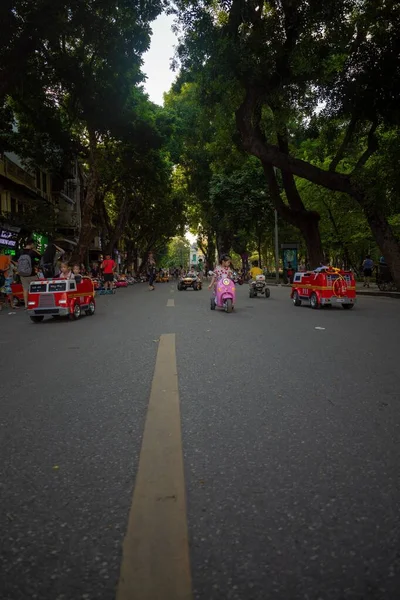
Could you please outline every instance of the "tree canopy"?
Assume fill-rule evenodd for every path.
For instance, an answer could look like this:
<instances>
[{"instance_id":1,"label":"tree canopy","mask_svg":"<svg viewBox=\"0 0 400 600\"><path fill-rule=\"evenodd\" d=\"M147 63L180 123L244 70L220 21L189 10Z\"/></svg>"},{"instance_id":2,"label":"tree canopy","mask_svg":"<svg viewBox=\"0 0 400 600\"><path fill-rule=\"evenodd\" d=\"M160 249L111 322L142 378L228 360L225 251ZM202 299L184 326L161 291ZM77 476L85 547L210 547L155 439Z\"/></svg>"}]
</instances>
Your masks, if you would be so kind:
<instances>
[{"instance_id":1,"label":"tree canopy","mask_svg":"<svg viewBox=\"0 0 400 600\"><path fill-rule=\"evenodd\" d=\"M175 63L181 70L161 109L150 102L143 90L142 55L149 47L152 21L166 8L160 0L94 0L83 3L77 0L5 0L0 7L0 17L5 25L0 45L0 151L14 150L27 161L57 172L70 157L78 155L87 177L79 245L81 259L85 256L96 229L101 228L104 243L110 248L124 243L130 257L145 256L152 249L164 252L171 238L180 237L189 226L210 268L217 252L256 253L267 261L272 254L274 209L278 212L281 237L301 241L301 251L313 267L326 257L355 268L368 251L383 254L400 287L399 198L400 5L393 0L254 0L178 0L167 8L175 13L180 34Z\"/></svg>"},{"instance_id":2,"label":"tree canopy","mask_svg":"<svg viewBox=\"0 0 400 600\"><path fill-rule=\"evenodd\" d=\"M384 197L393 197L391 189L398 184L391 179L370 185L375 175L372 165L383 157L388 137L398 135L399 75L399 31L400 7L395 1L343 0L324 2L317 0L287 0L263 2L236 0L229 2L196 2L177 0L177 15L183 31L177 55L186 80L196 81L202 101L208 108L215 106L220 113L222 106L228 121L234 115L242 149L260 160L271 197L282 218L298 228L305 239L311 263L316 263L324 257L319 226L321 214L306 203L300 191L300 181L305 180L332 193L348 195L362 211L374 238L390 265L395 278L400 284L400 246L390 222L391 211L398 211L398 206L389 206ZM305 155L305 142L309 139L325 140L315 156ZM392 165L386 173L391 172L397 158L386 155ZM381 190L378 199L373 188Z\"/></svg>"}]
</instances>

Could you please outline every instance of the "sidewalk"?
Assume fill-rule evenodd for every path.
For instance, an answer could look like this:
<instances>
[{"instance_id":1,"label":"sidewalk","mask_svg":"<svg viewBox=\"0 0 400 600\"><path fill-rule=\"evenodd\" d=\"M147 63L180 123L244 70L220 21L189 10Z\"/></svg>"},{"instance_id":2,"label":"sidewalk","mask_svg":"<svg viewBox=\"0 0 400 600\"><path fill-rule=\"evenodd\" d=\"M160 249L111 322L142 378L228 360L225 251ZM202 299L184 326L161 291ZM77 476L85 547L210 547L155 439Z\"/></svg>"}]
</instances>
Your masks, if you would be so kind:
<instances>
[{"instance_id":1,"label":"sidewalk","mask_svg":"<svg viewBox=\"0 0 400 600\"><path fill-rule=\"evenodd\" d=\"M377 296L395 298L400 299L400 292L394 291L381 291L376 284L371 284L371 288L365 288L362 283L357 282L356 287L356 291L357 295L373 296Z\"/></svg>"}]
</instances>

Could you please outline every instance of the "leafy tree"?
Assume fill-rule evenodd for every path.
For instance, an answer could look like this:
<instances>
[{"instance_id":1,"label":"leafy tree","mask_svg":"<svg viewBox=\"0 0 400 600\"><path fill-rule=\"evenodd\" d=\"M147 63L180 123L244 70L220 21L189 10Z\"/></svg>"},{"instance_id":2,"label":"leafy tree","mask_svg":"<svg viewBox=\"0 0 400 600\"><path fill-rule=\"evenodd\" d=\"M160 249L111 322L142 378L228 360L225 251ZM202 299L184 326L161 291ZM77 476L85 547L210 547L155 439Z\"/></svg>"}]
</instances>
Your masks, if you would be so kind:
<instances>
[{"instance_id":1,"label":"leafy tree","mask_svg":"<svg viewBox=\"0 0 400 600\"><path fill-rule=\"evenodd\" d=\"M167 268L179 267L180 265L187 266L189 262L190 256L190 245L187 239L181 236L177 236L172 239L167 246L165 255L163 256L161 261L161 265Z\"/></svg>"},{"instance_id":2,"label":"leafy tree","mask_svg":"<svg viewBox=\"0 0 400 600\"><path fill-rule=\"evenodd\" d=\"M324 188L349 195L362 209L376 241L386 258L398 285L400 285L400 246L388 221L387 213L371 192L368 170L371 157L378 152L380 137L387 127L397 126L400 87L399 46L400 5L393 0L339 0L330 3L317 0L271 0L267 3L242 0L197 3L186 0L178 0L177 6L184 35L179 50L179 57L184 68L202 85L205 102L223 104L227 113L235 110L237 127L245 150L260 160L276 207L282 217L300 229L306 241L311 263L317 264L322 256L318 212L307 210L298 188L298 177ZM343 123L334 136L329 164L317 164L300 157L295 142L296 123L305 125L322 108L324 119ZM284 193L282 198L273 166L280 170Z\"/></svg>"},{"instance_id":3,"label":"leafy tree","mask_svg":"<svg viewBox=\"0 0 400 600\"><path fill-rule=\"evenodd\" d=\"M135 87L143 81L141 70L141 55L149 48L150 34L150 22L160 13L162 6L160 0L151 0L145 4L139 0L96 0L89 2L54 0L43 0L33 3L22 0L6 0L1 9L8 27L0 48L1 69L0 104L10 119L3 129L3 143L10 143L10 121L17 113L19 122L26 122L37 135L47 137L62 149L72 140L83 156L87 167L87 193L82 208L82 225L79 243L80 253L84 257L92 237L92 218L100 182L101 155L114 140L126 135L137 141L137 149L146 146L148 133L142 120L134 116L144 103Z\"/></svg>"}]
</instances>

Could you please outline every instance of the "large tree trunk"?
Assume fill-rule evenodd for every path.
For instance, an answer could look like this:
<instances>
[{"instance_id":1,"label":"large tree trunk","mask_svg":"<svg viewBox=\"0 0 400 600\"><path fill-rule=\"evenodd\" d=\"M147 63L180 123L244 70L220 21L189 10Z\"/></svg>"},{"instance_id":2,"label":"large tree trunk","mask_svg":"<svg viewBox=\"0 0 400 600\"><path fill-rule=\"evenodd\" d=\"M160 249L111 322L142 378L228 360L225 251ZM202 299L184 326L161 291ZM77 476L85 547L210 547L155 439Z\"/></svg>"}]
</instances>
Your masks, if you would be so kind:
<instances>
[{"instance_id":1,"label":"large tree trunk","mask_svg":"<svg viewBox=\"0 0 400 600\"><path fill-rule=\"evenodd\" d=\"M364 211L373 235L390 269L394 281L398 289L400 290L400 243L396 238L386 218L373 206L368 201L365 197L364 204Z\"/></svg>"},{"instance_id":2,"label":"large tree trunk","mask_svg":"<svg viewBox=\"0 0 400 600\"><path fill-rule=\"evenodd\" d=\"M216 238L218 254L219 257L224 254L228 254L231 250L233 241L233 233L229 231L217 231Z\"/></svg>"},{"instance_id":3,"label":"large tree trunk","mask_svg":"<svg viewBox=\"0 0 400 600\"><path fill-rule=\"evenodd\" d=\"M350 257L349 252L347 245L343 240L333 214L329 206L328 207L324 201L328 214L328 217L331 222L333 228L336 235L337 242L339 243L342 250L342 255L343 261L345 265L345 268L353 268L352 262Z\"/></svg>"},{"instance_id":4,"label":"large tree trunk","mask_svg":"<svg viewBox=\"0 0 400 600\"><path fill-rule=\"evenodd\" d=\"M113 255L114 248L118 240L121 236L123 232L126 223L129 219L131 208L129 205L130 200L126 194L122 201L119 211L116 223L112 232L110 236L109 242L107 250L109 254Z\"/></svg>"},{"instance_id":5,"label":"large tree trunk","mask_svg":"<svg viewBox=\"0 0 400 600\"><path fill-rule=\"evenodd\" d=\"M284 174L283 179L286 195L291 206L289 206L283 202L274 170L270 163L263 163L264 170L269 186L270 195L280 216L286 221L300 230L306 244L309 264L311 268L317 268L324 260L323 251L319 228L320 215L316 212L307 210L304 206L298 193L292 174L288 173Z\"/></svg>"},{"instance_id":6,"label":"large tree trunk","mask_svg":"<svg viewBox=\"0 0 400 600\"><path fill-rule=\"evenodd\" d=\"M214 270L215 256L216 246L214 240L214 233L212 230L208 230L206 234L207 240L207 245L205 246L199 238L198 240L198 244L201 250L205 257L205 273L207 274L210 270Z\"/></svg>"},{"instance_id":7,"label":"large tree trunk","mask_svg":"<svg viewBox=\"0 0 400 600\"><path fill-rule=\"evenodd\" d=\"M86 258L93 236L93 231L92 218L94 210L99 182L97 140L96 133L89 127L89 168L87 190L85 201L82 209L81 224L81 229L79 239L78 246L75 252L77 259L84 262Z\"/></svg>"}]
</instances>

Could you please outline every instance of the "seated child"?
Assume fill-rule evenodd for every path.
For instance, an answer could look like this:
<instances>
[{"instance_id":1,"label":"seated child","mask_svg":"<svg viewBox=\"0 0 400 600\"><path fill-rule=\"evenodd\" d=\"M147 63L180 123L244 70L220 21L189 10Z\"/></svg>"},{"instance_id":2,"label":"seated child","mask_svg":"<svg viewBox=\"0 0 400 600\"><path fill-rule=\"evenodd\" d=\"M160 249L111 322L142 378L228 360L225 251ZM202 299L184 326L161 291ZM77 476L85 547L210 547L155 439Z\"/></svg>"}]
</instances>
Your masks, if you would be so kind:
<instances>
[{"instance_id":1,"label":"seated child","mask_svg":"<svg viewBox=\"0 0 400 600\"><path fill-rule=\"evenodd\" d=\"M59 278L64 279L69 279L73 278L72 275L72 273L70 267L67 262L62 262L60 266L60 273Z\"/></svg>"}]
</instances>

